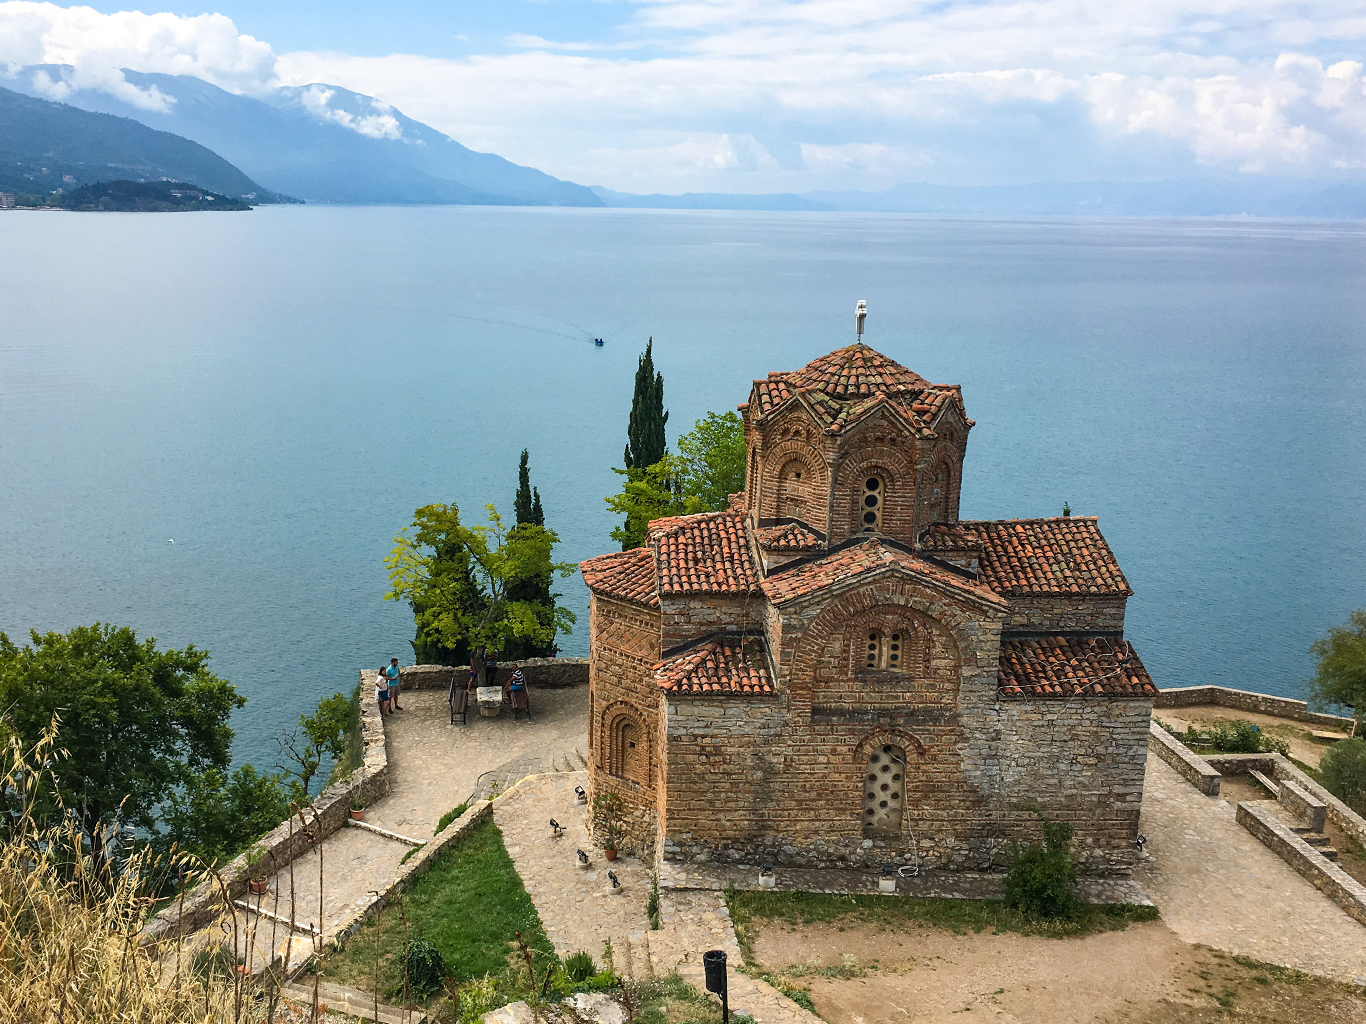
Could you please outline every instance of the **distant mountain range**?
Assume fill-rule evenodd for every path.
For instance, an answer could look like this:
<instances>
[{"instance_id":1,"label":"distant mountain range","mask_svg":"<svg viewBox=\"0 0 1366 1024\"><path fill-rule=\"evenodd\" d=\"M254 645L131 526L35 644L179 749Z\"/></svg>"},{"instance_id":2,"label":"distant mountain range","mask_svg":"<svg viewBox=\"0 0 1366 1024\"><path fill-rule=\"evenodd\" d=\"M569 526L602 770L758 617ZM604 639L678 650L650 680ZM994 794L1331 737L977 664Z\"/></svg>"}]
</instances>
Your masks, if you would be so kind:
<instances>
[{"instance_id":1,"label":"distant mountain range","mask_svg":"<svg viewBox=\"0 0 1366 1024\"><path fill-rule=\"evenodd\" d=\"M0 88L0 190L43 195L59 189L70 191L82 186L114 179L174 180L191 181L211 191L235 197L251 195L261 202L277 198L223 158L202 145L166 132L153 130L136 121L36 99Z\"/></svg>"},{"instance_id":2,"label":"distant mountain range","mask_svg":"<svg viewBox=\"0 0 1366 1024\"><path fill-rule=\"evenodd\" d=\"M513 163L495 155L476 152L370 97L325 84L276 89L260 98L232 94L194 77L124 71L124 79L142 91L154 89L166 98L164 110L145 109L94 89L76 89L63 96L64 102L81 109L126 117L206 146L266 187L310 202L602 206L602 201L589 189ZM34 65L22 68L0 83L34 97L53 95L73 80L71 68L60 65Z\"/></svg>"},{"instance_id":3,"label":"distant mountain range","mask_svg":"<svg viewBox=\"0 0 1366 1024\"><path fill-rule=\"evenodd\" d=\"M989 186L903 184L881 191L827 191L769 194L698 193L637 195L575 184L467 147L373 98L328 84L276 88L257 98L233 94L194 77L122 72L125 80L146 95L157 110L135 105L103 91L76 87L71 67L39 64L8 71L0 65L0 106L0 189L43 191L115 178L183 180L232 197L255 192L261 200L291 195L313 203L547 205L631 208L785 211L896 212L961 216L1081 215L1086 216L1283 216L1366 218L1366 178L1330 183L1245 175L1150 182L1074 182ZM52 95L62 95L67 106L45 102Z\"/></svg>"},{"instance_id":4,"label":"distant mountain range","mask_svg":"<svg viewBox=\"0 0 1366 1024\"><path fill-rule=\"evenodd\" d=\"M594 186L593 190L607 206L627 208L870 212L892 212L965 216L1077 215L1082 216L1236 216L1366 218L1366 182L1332 184L1246 175L1234 178L1186 179L1138 183L1104 182L1049 183L993 186L950 186L927 184L902 184L879 192L847 191L749 195L705 193L634 195Z\"/></svg>"}]
</instances>

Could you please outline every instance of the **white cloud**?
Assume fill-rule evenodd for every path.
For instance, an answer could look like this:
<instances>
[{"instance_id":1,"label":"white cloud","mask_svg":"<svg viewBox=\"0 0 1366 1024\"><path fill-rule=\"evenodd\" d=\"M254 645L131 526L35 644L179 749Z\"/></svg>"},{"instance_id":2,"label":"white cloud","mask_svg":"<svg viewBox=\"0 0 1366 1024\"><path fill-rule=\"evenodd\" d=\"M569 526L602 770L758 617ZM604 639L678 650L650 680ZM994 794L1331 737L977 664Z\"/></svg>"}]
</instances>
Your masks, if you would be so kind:
<instances>
[{"instance_id":1,"label":"white cloud","mask_svg":"<svg viewBox=\"0 0 1366 1024\"><path fill-rule=\"evenodd\" d=\"M163 108L167 98L137 90L123 80L117 69L195 76L234 93L258 93L268 89L274 77L275 56L268 44L238 33L231 19L217 14L183 17L167 13L148 14L132 11L104 15L88 7L63 8L53 4L12 0L0 4L0 61L10 65L55 64L70 65L75 70L64 85L53 82L54 99L66 88L92 88L110 92L143 107Z\"/></svg>"},{"instance_id":2,"label":"white cloud","mask_svg":"<svg viewBox=\"0 0 1366 1024\"><path fill-rule=\"evenodd\" d=\"M508 33L509 52L449 60L412 54L366 57L320 52L275 53L219 15L113 14L27 2L0 2L0 62L74 64L78 81L152 107L166 98L132 90L111 67L195 75L237 92L260 92L276 82L300 87L323 81L381 98L375 110L344 109L315 93L313 114L380 138L402 134L388 104L469 144L563 176L616 187L748 191L880 186L895 178L965 182L1092 176L1124 177L1185 174L1195 167L1315 175L1366 167L1366 113L1360 56L1366 36L1366 13L1359 0L1318 0L1310 9L1295 0L1150 0L1125 6L1072 0L640 0L611 37L561 42Z\"/></svg>"},{"instance_id":3,"label":"white cloud","mask_svg":"<svg viewBox=\"0 0 1366 1024\"><path fill-rule=\"evenodd\" d=\"M402 139L402 129L390 106L377 101L371 103L374 113L356 115L344 109L330 106L330 102L335 95L335 90L314 84L303 90L298 97L304 109L317 119L323 121L330 121L369 137L380 139Z\"/></svg>"}]
</instances>

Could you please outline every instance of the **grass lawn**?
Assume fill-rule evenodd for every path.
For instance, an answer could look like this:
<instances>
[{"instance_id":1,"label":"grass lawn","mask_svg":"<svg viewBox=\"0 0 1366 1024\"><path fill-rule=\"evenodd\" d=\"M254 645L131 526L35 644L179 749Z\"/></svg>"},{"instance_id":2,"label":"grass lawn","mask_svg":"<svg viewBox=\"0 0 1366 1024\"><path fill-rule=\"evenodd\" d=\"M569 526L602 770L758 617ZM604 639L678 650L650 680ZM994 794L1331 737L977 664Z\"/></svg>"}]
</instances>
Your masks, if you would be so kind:
<instances>
[{"instance_id":1,"label":"grass lawn","mask_svg":"<svg viewBox=\"0 0 1366 1024\"><path fill-rule=\"evenodd\" d=\"M442 954L447 975L462 983L507 973L515 932L536 952L537 974L555 953L503 843L501 831L488 817L473 827L462 840L440 855L430 869L408 888L401 898L370 919L340 950L326 955L317 968L324 978L396 998L402 993L402 969L397 960L407 937L426 939Z\"/></svg>"},{"instance_id":2,"label":"grass lawn","mask_svg":"<svg viewBox=\"0 0 1366 1024\"><path fill-rule=\"evenodd\" d=\"M791 924L833 921L842 918L897 929L913 922L962 932L986 930L1061 937L1122 929L1132 922L1154 920L1159 916L1156 908L1124 904L1084 905L1075 920L1047 921L1028 917L996 900L929 899L898 895L869 894L841 895L812 893L744 891L732 889L725 895L739 942L747 962L752 960L750 926L751 921L780 921Z\"/></svg>"}]
</instances>

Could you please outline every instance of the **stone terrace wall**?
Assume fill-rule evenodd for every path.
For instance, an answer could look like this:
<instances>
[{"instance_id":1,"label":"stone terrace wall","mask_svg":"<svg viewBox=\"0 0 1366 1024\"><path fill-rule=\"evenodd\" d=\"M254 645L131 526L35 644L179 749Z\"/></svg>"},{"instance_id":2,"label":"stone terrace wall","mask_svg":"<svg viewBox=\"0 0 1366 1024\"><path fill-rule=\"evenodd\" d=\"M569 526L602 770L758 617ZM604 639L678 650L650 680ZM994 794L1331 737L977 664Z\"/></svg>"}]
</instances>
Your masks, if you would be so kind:
<instances>
[{"instance_id":1,"label":"stone terrace wall","mask_svg":"<svg viewBox=\"0 0 1366 1024\"><path fill-rule=\"evenodd\" d=\"M1350 730L1353 719L1332 715L1309 712L1305 701L1216 686L1197 686L1191 687L1164 689L1154 698L1153 708L1178 708L1209 704L1289 719L1306 723Z\"/></svg>"},{"instance_id":2,"label":"stone terrace wall","mask_svg":"<svg viewBox=\"0 0 1366 1024\"><path fill-rule=\"evenodd\" d=\"M329 787L308 807L274 829L255 844L266 851L265 863L268 873L273 874L312 846L342 828L349 819L352 802L366 804L388 794L390 784L385 735L375 701L361 700L361 725L364 748L362 764L348 778ZM215 881L210 878L158 913L147 926L144 933L148 938L159 939L198 930L210 924L223 909L221 895ZM236 899L247 893L250 879L246 861L248 853L244 852L219 871L230 899ZM361 675L362 688L374 672L362 670Z\"/></svg>"},{"instance_id":3,"label":"stone terrace wall","mask_svg":"<svg viewBox=\"0 0 1366 1024\"><path fill-rule=\"evenodd\" d=\"M576 658L537 658L517 661L531 686L547 688L566 688L588 684L588 659ZM468 666L413 665L400 668L403 689L448 689L454 676L463 682L468 679ZM374 669L363 673L363 696L367 695L366 687L373 688ZM500 662L498 682L502 683L508 676L512 662Z\"/></svg>"}]
</instances>

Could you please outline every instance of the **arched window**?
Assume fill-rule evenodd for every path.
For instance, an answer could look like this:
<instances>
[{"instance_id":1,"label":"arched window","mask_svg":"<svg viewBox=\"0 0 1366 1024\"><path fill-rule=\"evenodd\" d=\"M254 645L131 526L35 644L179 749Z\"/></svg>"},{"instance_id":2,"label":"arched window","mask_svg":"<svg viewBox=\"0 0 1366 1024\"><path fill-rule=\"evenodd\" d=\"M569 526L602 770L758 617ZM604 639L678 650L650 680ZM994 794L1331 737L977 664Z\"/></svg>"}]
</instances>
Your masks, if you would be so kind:
<instances>
[{"instance_id":1,"label":"arched window","mask_svg":"<svg viewBox=\"0 0 1366 1024\"><path fill-rule=\"evenodd\" d=\"M865 666L871 669L901 670L903 663L903 635L898 632L889 634L879 630L871 630L868 635Z\"/></svg>"},{"instance_id":2,"label":"arched window","mask_svg":"<svg viewBox=\"0 0 1366 1024\"><path fill-rule=\"evenodd\" d=\"M618 778L642 783L641 768L644 753L638 727L634 721L624 715L614 720L610 729L607 765L609 773Z\"/></svg>"},{"instance_id":3,"label":"arched window","mask_svg":"<svg viewBox=\"0 0 1366 1024\"><path fill-rule=\"evenodd\" d=\"M779 472L777 511L779 516L805 520L807 516L807 507L811 489L810 475L806 465L801 459L791 459L784 464Z\"/></svg>"},{"instance_id":4,"label":"arched window","mask_svg":"<svg viewBox=\"0 0 1366 1024\"><path fill-rule=\"evenodd\" d=\"M861 528L863 533L874 533L880 530L885 487L884 483L880 477L870 476L865 480L861 508Z\"/></svg>"},{"instance_id":5,"label":"arched window","mask_svg":"<svg viewBox=\"0 0 1366 1024\"><path fill-rule=\"evenodd\" d=\"M886 834L900 832L905 794L906 757L904 747L883 745L868 754L863 789L863 828L865 833Z\"/></svg>"}]
</instances>

